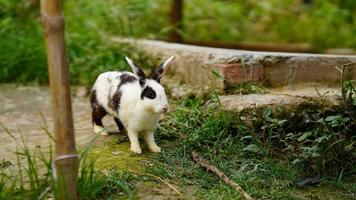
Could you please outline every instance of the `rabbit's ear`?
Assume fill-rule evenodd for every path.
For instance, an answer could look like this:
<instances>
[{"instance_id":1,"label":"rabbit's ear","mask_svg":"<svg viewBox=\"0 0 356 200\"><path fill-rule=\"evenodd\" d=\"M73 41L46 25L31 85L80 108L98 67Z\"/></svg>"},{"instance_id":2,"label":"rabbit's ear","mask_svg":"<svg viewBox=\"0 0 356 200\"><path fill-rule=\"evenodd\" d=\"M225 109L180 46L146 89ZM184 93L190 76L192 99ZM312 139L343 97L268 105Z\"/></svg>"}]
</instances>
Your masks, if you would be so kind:
<instances>
[{"instance_id":1,"label":"rabbit's ear","mask_svg":"<svg viewBox=\"0 0 356 200\"><path fill-rule=\"evenodd\" d=\"M158 82L160 82L160 80L162 77L166 72L168 68L168 64L174 59L174 56L172 56L169 58L160 65L153 73L152 78Z\"/></svg>"},{"instance_id":2,"label":"rabbit's ear","mask_svg":"<svg viewBox=\"0 0 356 200\"><path fill-rule=\"evenodd\" d=\"M130 66L132 69L133 73L137 75L141 80L146 79L146 76L142 68L141 68L133 63L133 62L130 58L126 57L125 58L127 62Z\"/></svg>"}]
</instances>

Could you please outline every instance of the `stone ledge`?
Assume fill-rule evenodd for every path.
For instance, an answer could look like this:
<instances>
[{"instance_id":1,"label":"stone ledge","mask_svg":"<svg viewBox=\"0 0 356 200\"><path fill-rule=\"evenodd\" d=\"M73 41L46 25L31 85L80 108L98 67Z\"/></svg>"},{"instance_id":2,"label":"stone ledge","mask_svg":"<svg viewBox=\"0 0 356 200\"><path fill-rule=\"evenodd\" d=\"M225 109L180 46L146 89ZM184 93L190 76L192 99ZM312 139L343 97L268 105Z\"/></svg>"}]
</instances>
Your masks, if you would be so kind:
<instances>
[{"instance_id":1,"label":"stone ledge","mask_svg":"<svg viewBox=\"0 0 356 200\"><path fill-rule=\"evenodd\" d=\"M112 38L113 42L124 43L130 43L143 50L152 56L161 59L165 59L172 55L176 56L174 63L168 70L168 74L179 84L184 84L191 85L195 87L210 87L224 88L226 81L236 83L243 81L242 77L247 77L246 81L253 81L270 87L289 86L302 83L320 83L328 85L335 85L339 83L340 74L334 67L348 63L356 63L356 56L351 56L312 54L284 53L276 52L265 52L223 49L215 48L203 47L150 40L137 40L118 38ZM348 78L356 79L356 64L354 64L345 72ZM211 72L219 73L224 78L219 78ZM242 60L246 70L241 70L241 59Z\"/></svg>"},{"instance_id":2,"label":"stone ledge","mask_svg":"<svg viewBox=\"0 0 356 200\"><path fill-rule=\"evenodd\" d=\"M271 90L269 94L259 94L237 95L232 95L220 96L220 101L224 110L239 112L248 109L258 109L268 107L289 108L293 108L299 105L307 103L315 102L319 102L323 99L327 105L335 105L339 102L341 93L339 89L335 88L329 88L323 87L316 89L313 87L303 85L299 85L292 89L290 88L280 88Z\"/></svg>"}]
</instances>

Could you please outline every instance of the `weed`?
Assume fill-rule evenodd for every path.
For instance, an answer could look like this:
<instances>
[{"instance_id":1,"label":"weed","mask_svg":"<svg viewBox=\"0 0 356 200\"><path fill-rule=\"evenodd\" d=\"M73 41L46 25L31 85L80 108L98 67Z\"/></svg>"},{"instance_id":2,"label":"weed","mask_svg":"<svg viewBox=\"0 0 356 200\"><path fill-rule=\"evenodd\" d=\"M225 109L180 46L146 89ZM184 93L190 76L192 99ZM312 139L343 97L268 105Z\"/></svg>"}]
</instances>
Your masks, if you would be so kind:
<instances>
[{"instance_id":1,"label":"weed","mask_svg":"<svg viewBox=\"0 0 356 200\"><path fill-rule=\"evenodd\" d=\"M224 88L226 94L252 94L256 93L259 94L263 94L267 92L267 89L264 87L253 83L245 82L241 82L243 83L235 84L228 84L227 87Z\"/></svg>"},{"instance_id":2,"label":"weed","mask_svg":"<svg viewBox=\"0 0 356 200\"><path fill-rule=\"evenodd\" d=\"M114 197L121 196L125 195L127 198L132 199L135 197L133 192L132 185L128 182L133 179L129 173L121 172L114 169L107 170L104 175L102 172L98 172L95 168L95 162L92 160L87 161L85 157L82 162L81 168L79 172L78 184L77 186L80 199L86 200L89 199L113 199Z\"/></svg>"},{"instance_id":3,"label":"weed","mask_svg":"<svg viewBox=\"0 0 356 200\"><path fill-rule=\"evenodd\" d=\"M263 94L267 92L267 88L247 80L245 77L246 75L245 66L244 62L242 58L240 58L243 70L243 74L242 72L243 77L241 81L242 82L236 83L232 82L231 80L227 79L217 71L216 70L212 70L211 72L214 77L223 81L225 86L224 87L224 94L241 94L239 95L246 94L255 94L255 93L259 94ZM213 95L218 101L220 106L222 105L221 104L216 96L218 94L217 93L214 87L213 91Z\"/></svg>"},{"instance_id":4,"label":"weed","mask_svg":"<svg viewBox=\"0 0 356 200\"><path fill-rule=\"evenodd\" d=\"M16 155L17 161L16 170L14 171L6 172L0 169L0 199L44 199L56 197L55 179L53 178L52 163L52 141L49 136L49 148L44 151L38 147L34 149L29 148L20 132L20 144L16 139L13 133L2 124L0 123L2 127L12 139L16 140L17 146ZM113 169L106 171L99 171L94 168L94 161L87 159L87 152L89 147L85 147L81 154L80 166L77 185L79 199L87 200L90 199L111 199L120 195L126 198L133 199L134 195L131 184L129 182L134 179L130 174L117 171L118 170Z\"/></svg>"}]
</instances>

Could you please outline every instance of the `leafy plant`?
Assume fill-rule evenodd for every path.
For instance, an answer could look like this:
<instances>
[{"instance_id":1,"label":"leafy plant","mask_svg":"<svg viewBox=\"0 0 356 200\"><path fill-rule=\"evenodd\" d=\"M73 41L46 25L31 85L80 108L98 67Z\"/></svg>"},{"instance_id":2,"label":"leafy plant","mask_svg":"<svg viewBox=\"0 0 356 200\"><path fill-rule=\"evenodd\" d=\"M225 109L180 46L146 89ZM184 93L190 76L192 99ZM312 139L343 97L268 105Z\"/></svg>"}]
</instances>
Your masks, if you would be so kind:
<instances>
[{"instance_id":1,"label":"leafy plant","mask_svg":"<svg viewBox=\"0 0 356 200\"><path fill-rule=\"evenodd\" d=\"M229 1L203 0L193 0L185 2L184 11L184 28L181 32L185 39L194 40L207 40L277 42L289 43L294 42L304 42L311 43L317 50L321 51L326 48L333 48L342 47L355 48L356 44L354 39L355 27L355 12L351 12L356 5L350 1L314 0L309 6L298 2L269 0L263 1ZM168 39L169 32L172 28L169 21L170 2L166 0L109 0L104 2L97 0L88 1L82 0L63 1L63 8L66 21L66 39L72 84L91 84L97 75L102 71L127 69L127 65L123 60L123 56L130 56L143 65L149 67L155 62L142 52L128 45L114 45L110 40L110 36ZM31 82L42 83L48 83L48 78L45 53L38 1L20 0L14 1L0 0L0 45L0 82L11 82L26 83ZM260 88L255 85L243 84L232 87L232 91L251 92L261 92Z\"/></svg>"},{"instance_id":2,"label":"leafy plant","mask_svg":"<svg viewBox=\"0 0 356 200\"><path fill-rule=\"evenodd\" d=\"M108 28L113 31L112 24L116 18L118 22L121 15L116 14L112 16L101 15L106 8L113 7L108 4L99 2L89 3L86 1L65 1L64 6L64 13L66 21L66 33L67 53L72 84L79 84L90 85L101 72L115 70L128 70L129 68L124 59L125 56L129 56L142 66L146 68L150 68L158 63L152 59L141 51L129 44L113 44L108 35L111 33ZM25 0L17 1L8 1L0 0L0 42L3 46L0 50L0 82L15 82L24 83L33 82L42 84L48 82L48 78L47 65L42 28L39 13L39 3L32 7ZM97 18L91 18L94 14ZM87 12L80 11L85 9ZM100 23L106 21L106 23Z\"/></svg>"},{"instance_id":3,"label":"leafy plant","mask_svg":"<svg viewBox=\"0 0 356 200\"><path fill-rule=\"evenodd\" d=\"M356 107L353 102L355 101L355 89L352 84L354 81L342 81L342 100L339 105L326 107L323 103L315 103L305 104L293 109L281 110L276 110L273 112L268 108L262 111L255 111L252 119L254 128L252 132L257 143L267 148L270 153L280 155L290 159L295 163L303 163L316 173L320 174L337 176L341 173L346 174L351 174L355 172L356 152L356 135L354 134L356 129Z\"/></svg>"}]
</instances>

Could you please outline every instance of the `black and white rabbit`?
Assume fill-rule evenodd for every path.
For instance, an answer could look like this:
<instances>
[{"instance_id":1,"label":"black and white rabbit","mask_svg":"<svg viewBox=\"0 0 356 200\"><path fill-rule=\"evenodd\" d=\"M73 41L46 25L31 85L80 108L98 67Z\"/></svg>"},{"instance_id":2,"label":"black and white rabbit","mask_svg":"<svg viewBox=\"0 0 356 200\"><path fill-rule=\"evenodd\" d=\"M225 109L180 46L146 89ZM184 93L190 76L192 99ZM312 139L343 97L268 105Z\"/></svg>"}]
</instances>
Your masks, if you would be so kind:
<instances>
[{"instance_id":1,"label":"black and white rabbit","mask_svg":"<svg viewBox=\"0 0 356 200\"><path fill-rule=\"evenodd\" d=\"M156 143L154 137L154 132L158 124L159 120L161 114L168 111L168 104L166 94L164 88L159 84L160 80L165 73L167 69L168 64L173 60L174 56L172 56L163 63L147 77L142 69L138 66L134 64L132 60L126 57L126 60L131 67L133 72L122 72L116 71L106 72L99 75L91 91L90 100L92 111L92 121L95 133L101 133L101 135L109 135L104 129L101 119L108 114L114 117L114 119L120 131L126 128L131 145L131 151L138 154L142 154L138 138L139 135L143 135L146 142L151 152L160 152L161 148Z\"/></svg>"}]
</instances>

